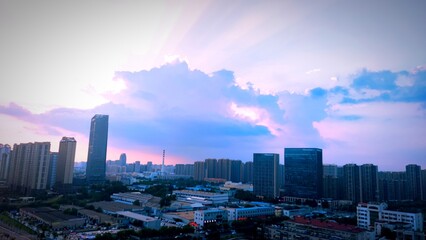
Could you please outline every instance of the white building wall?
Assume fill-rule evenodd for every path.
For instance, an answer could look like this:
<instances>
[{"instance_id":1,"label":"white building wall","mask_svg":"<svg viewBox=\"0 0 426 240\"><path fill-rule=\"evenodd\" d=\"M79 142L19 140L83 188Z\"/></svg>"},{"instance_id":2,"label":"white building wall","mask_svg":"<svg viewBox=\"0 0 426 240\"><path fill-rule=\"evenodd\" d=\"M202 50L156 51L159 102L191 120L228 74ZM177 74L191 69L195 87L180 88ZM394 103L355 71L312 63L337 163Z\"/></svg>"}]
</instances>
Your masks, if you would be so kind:
<instances>
[{"instance_id":1,"label":"white building wall","mask_svg":"<svg viewBox=\"0 0 426 240\"><path fill-rule=\"evenodd\" d=\"M387 206L385 203L379 204L370 204L360 203L357 207L357 220L359 228L369 229L375 226L373 220L379 220L389 222L399 222L406 223L410 224L413 231L423 231L423 217L422 213L413 213L394 211L386 210ZM373 219L375 215L377 219Z\"/></svg>"}]
</instances>

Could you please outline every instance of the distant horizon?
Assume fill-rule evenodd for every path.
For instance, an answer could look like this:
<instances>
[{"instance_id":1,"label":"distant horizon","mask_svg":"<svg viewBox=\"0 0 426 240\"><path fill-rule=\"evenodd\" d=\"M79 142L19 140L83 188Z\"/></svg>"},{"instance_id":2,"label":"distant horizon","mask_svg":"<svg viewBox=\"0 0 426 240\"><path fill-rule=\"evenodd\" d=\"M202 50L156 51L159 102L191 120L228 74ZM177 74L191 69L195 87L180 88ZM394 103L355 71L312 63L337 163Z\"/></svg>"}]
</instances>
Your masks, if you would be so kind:
<instances>
[{"instance_id":1,"label":"distant horizon","mask_svg":"<svg viewBox=\"0 0 426 240\"><path fill-rule=\"evenodd\" d=\"M252 152L272 152L280 154L283 163L283 146L300 147L315 147L323 149L323 162L341 165L371 163L390 171L411 163L426 168L426 56L425 1L414 0L407 4L401 1L352 2L348 1L273 1L269 2L247 1L202 1L108 2L96 0L90 2L42 1L22 3L14 1L0 2L0 28L3 34L0 40L2 70L0 74L2 92L0 99L0 142L34 142L42 139L51 143L51 150L57 150L62 136L74 137L77 142L76 161L87 161L90 121L95 114L109 115L108 150L106 159L116 159L125 151L130 162L139 161L161 162L162 150L166 149L166 162L191 163L209 158L225 158L252 161Z\"/></svg>"}]
</instances>

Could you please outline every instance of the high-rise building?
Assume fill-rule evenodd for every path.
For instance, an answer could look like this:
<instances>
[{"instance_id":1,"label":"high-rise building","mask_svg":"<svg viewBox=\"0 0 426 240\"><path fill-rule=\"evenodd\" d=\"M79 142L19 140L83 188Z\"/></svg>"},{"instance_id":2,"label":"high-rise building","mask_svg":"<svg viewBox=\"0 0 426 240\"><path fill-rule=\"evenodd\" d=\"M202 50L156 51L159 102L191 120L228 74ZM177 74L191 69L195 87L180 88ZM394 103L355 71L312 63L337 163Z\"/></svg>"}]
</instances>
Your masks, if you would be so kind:
<instances>
[{"instance_id":1,"label":"high-rise building","mask_svg":"<svg viewBox=\"0 0 426 240\"><path fill-rule=\"evenodd\" d=\"M338 177L338 169L339 167L337 165L333 164L324 164L323 167L323 176L330 176L336 178Z\"/></svg>"},{"instance_id":2,"label":"high-rise building","mask_svg":"<svg viewBox=\"0 0 426 240\"><path fill-rule=\"evenodd\" d=\"M86 179L89 184L103 183L105 181L106 169L106 156L107 150L108 128L108 122L109 118L108 115L102 115L96 114L91 120L90 136L89 140L88 157L86 171Z\"/></svg>"},{"instance_id":3,"label":"high-rise building","mask_svg":"<svg viewBox=\"0 0 426 240\"><path fill-rule=\"evenodd\" d=\"M407 186L406 173L404 172L378 172L379 190L379 201L399 201L408 200L407 193L406 195L407 190Z\"/></svg>"},{"instance_id":4,"label":"high-rise building","mask_svg":"<svg viewBox=\"0 0 426 240\"><path fill-rule=\"evenodd\" d=\"M25 194L30 194L34 191L47 189L49 164L50 162L50 142L35 142L37 143L15 144L11 152L10 165L10 173L8 177L8 184L13 191L18 191Z\"/></svg>"},{"instance_id":5,"label":"high-rise building","mask_svg":"<svg viewBox=\"0 0 426 240\"><path fill-rule=\"evenodd\" d=\"M339 178L328 175L325 175L323 178L323 197L325 198L340 199L341 197L341 195L339 191L340 189L341 184L339 184L340 180Z\"/></svg>"},{"instance_id":6,"label":"high-rise building","mask_svg":"<svg viewBox=\"0 0 426 240\"><path fill-rule=\"evenodd\" d=\"M424 201L426 201L426 169L422 169L424 170L421 170L421 178L422 194L423 192L422 199Z\"/></svg>"},{"instance_id":7,"label":"high-rise building","mask_svg":"<svg viewBox=\"0 0 426 240\"><path fill-rule=\"evenodd\" d=\"M314 148L285 148L284 152L285 156L285 192L286 196L292 196L296 197L317 199L322 197L323 187L323 176L322 153L322 149Z\"/></svg>"},{"instance_id":8,"label":"high-rise building","mask_svg":"<svg viewBox=\"0 0 426 240\"><path fill-rule=\"evenodd\" d=\"M256 196L260 196L268 198L272 198L279 197L279 154L271 153L253 153L253 191Z\"/></svg>"},{"instance_id":9,"label":"high-rise building","mask_svg":"<svg viewBox=\"0 0 426 240\"><path fill-rule=\"evenodd\" d=\"M354 203L356 203L356 204L360 202L360 173L359 166L355 164L347 164L343 166L343 177L344 195L344 199L346 200L350 200Z\"/></svg>"},{"instance_id":10,"label":"high-rise building","mask_svg":"<svg viewBox=\"0 0 426 240\"><path fill-rule=\"evenodd\" d=\"M200 161L196 161L198 162L194 162L194 180L201 181L203 181L206 176L205 163L206 162Z\"/></svg>"},{"instance_id":11,"label":"high-rise building","mask_svg":"<svg viewBox=\"0 0 426 240\"><path fill-rule=\"evenodd\" d=\"M409 200L417 201L422 199L422 195L423 195L422 191L421 182L421 167L418 165L412 164L408 164L410 165L406 165L407 188L407 193Z\"/></svg>"},{"instance_id":12,"label":"high-rise building","mask_svg":"<svg viewBox=\"0 0 426 240\"><path fill-rule=\"evenodd\" d=\"M0 180L5 180L8 178L10 161L10 155L11 149L10 145L6 144L5 145L1 144L0 145Z\"/></svg>"},{"instance_id":13,"label":"high-rise building","mask_svg":"<svg viewBox=\"0 0 426 240\"><path fill-rule=\"evenodd\" d=\"M176 164L175 167L174 172L176 175L193 176L194 174L194 164Z\"/></svg>"},{"instance_id":14,"label":"high-rise building","mask_svg":"<svg viewBox=\"0 0 426 240\"><path fill-rule=\"evenodd\" d=\"M227 159L219 159L217 160L216 171L216 178L220 178L228 180L230 180L231 172L231 160ZM208 159L208 161L213 161L212 159ZM210 165L209 163L208 168ZM209 167L208 170L209 172Z\"/></svg>"},{"instance_id":15,"label":"high-rise building","mask_svg":"<svg viewBox=\"0 0 426 240\"><path fill-rule=\"evenodd\" d=\"M242 180L242 161L240 160L231 160L230 178L227 178L227 180L229 180L233 182L241 182Z\"/></svg>"},{"instance_id":16,"label":"high-rise building","mask_svg":"<svg viewBox=\"0 0 426 240\"><path fill-rule=\"evenodd\" d=\"M343 168L333 164L324 164L323 167L323 198L342 199L343 197L343 184L341 183L343 178Z\"/></svg>"},{"instance_id":17,"label":"high-rise building","mask_svg":"<svg viewBox=\"0 0 426 240\"><path fill-rule=\"evenodd\" d=\"M62 185L67 185L65 184L71 185L73 182L74 163L75 159L76 145L76 140L72 137L63 137L61 141L60 141L58 154L57 167L56 182Z\"/></svg>"},{"instance_id":18,"label":"high-rise building","mask_svg":"<svg viewBox=\"0 0 426 240\"><path fill-rule=\"evenodd\" d=\"M279 167L279 179L280 187L282 190L285 186L285 168L283 164L280 164Z\"/></svg>"},{"instance_id":19,"label":"high-rise building","mask_svg":"<svg viewBox=\"0 0 426 240\"><path fill-rule=\"evenodd\" d=\"M209 178L215 178L217 177L216 170L217 163L217 159L206 159L205 162L206 176L204 177Z\"/></svg>"},{"instance_id":20,"label":"high-rise building","mask_svg":"<svg viewBox=\"0 0 426 240\"><path fill-rule=\"evenodd\" d=\"M365 203L378 201L379 194L378 193L378 168L376 165L370 164L364 164L360 166L360 178L361 182L360 189L361 187L360 201Z\"/></svg>"},{"instance_id":21,"label":"high-rise building","mask_svg":"<svg viewBox=\"0 0 426 240\"><path fill-rule=\"evenodd\" d=\"M146 171L151 172L153 171L153 165L151 161L148 161L146 167Z\"/></svg>"},{"instance_id":22,"label":"high-rise building","mask_svg":"<svg viewBox=\"0 0 426 240\"><path fill-rule=\"evenodd\" d=\"M126 166L127 160L126 154L124 153L123 152L120 156L119 160L120 164L120 166Z\"/></svg>"},{"instance_id":23,"label":"high-rise building","mask_svg":"<svg viewBox=\"0 0 426 240\"><path fill-rule=\"evenodd\" d=\"M135 163L135 166L134 169L135 167L134 171L138 173L140 173L141 168L140 161L135 161L134 165Z\"/></svg>"},{"instance_id":24,"label":"high-rise building","mask_svg":"<svg viewBox=\"0 0 426 240\"><path fill-rule=\"evenodd\" d=\"M251 161L244 163L243 172L243 177L244 175L243 182L246 183L252 183L253 181L253 162Z\"/></svg>"},{"instance_id":25,"label":"high-rise building","mask_svg":"<svg viewBox=\"0 0 426 240\"><path fill-rule=\"evenodd\" d=\"M47 186L49 189L54 187L54 186L56 182L57 166L58 156L58 152L51 152L50 155L50 161L48 175L48 181Z\"/></svg>"}]
</instances>

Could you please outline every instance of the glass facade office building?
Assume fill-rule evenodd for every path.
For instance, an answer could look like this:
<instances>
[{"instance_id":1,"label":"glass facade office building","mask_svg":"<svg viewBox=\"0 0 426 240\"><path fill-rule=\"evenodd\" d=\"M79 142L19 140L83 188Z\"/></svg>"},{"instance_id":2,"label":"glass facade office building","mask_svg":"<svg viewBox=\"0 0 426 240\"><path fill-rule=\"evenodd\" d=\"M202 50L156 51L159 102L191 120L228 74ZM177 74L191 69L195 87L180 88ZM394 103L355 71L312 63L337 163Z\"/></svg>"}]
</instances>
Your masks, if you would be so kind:
<instances>
[{"instance_id":1,"label":"glass facade office building","mask_svg":"<svg viewBox=\"0 0 426 240\"><path fill-rule=\"evenodd\" d=\"M304 198L310 198L314 199L322 197L323 179L322 149L314 148L284 148L285 174L285 195L290 196Z\"/></svg>"},{"instance_id":2,"label":"glass facade office building","mask_svg":"<svg viewBox=\"0 0 426 240\"><path fill-rule=\"evenodd\" d=\"M86 171L86 179L89 184L97 184L105 182L106 166L107 140L108 138L108 122L109 118L108 115L95 115L91 120L90 136L89 141L88 155Z\"/></svg>"},{"instance_id":3,"label":"glass facade office building","mask_svg":"<svg viewBox=\"0 0 426 240\"><path fill-rule=\"evenodd\" d=\"M279 197L279 187L280 189L279 180L279 154L271 153L254 153L253 158L253 191L256 196L262 196L268 198L272 198Z\"/></svg>"}]
</instances>

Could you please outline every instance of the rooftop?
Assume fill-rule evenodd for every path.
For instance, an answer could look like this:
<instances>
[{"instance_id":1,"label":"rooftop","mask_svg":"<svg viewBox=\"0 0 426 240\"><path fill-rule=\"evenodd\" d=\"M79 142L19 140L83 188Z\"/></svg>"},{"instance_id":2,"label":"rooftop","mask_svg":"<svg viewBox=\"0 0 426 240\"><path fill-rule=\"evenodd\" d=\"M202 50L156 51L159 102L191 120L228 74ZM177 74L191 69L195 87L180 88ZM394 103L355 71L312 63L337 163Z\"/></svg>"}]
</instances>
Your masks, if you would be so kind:
<instances>
[{"instance_id":1,"label":"rooftop","mask_svg":"<svg viewBox=\"0 0 426 240\"><path fill-rule=\"evenodd\" d=\"M172 192L174 193L178 193L178 192L194 195L198 195L211 196L223 194L223 193L207 192L201 191L185 190L176 190Z\"/></svg>"},{"instance_id":2,"label":"rooftop","mask_svg":"<svg viewBox=\"0 0 426 240\"><path fill-rule=\"evenodd\" d=\"M293 221L293 222L305 225L309 225L314 226L319 228L330 229L339 231L350 232L355 233L364 232L365 230L353 225L340 224L336 222L332 221L316 219L312 219L299 216L296 216Z\"/></svg>"},{"instance_id":3,"label":"rooftop","mask_svg":"<svg viewBox=\"0 0 426 240\"><path fill-rule=\"evenodd\" d=\"M127 211L127 210L131 211L136 210L143 210L143 207L138 206L134 205L131 205L118 202L108 201L102 201L100 202L96 202L88 203L88 205L92 205L96 208L100 207L101 209L112 212L123 211Z\"/></svg>"},{"instance_id":4,"label":"rooftop","mask_svg":"<svg viewBox=\"0 0 426 240\"><path fill-rule=\"evenodd\" d=\"M134 219L139 220L144 222L157 221L155 220L159 220L148 216L136 213L127 211L120 211L116 214L123 216Z\"/></svg>"}]
</instances>

